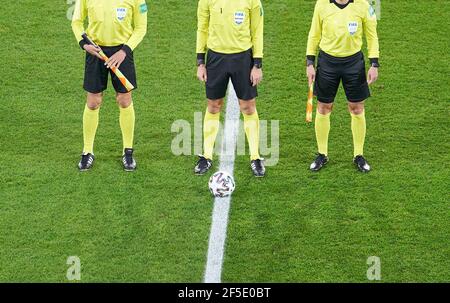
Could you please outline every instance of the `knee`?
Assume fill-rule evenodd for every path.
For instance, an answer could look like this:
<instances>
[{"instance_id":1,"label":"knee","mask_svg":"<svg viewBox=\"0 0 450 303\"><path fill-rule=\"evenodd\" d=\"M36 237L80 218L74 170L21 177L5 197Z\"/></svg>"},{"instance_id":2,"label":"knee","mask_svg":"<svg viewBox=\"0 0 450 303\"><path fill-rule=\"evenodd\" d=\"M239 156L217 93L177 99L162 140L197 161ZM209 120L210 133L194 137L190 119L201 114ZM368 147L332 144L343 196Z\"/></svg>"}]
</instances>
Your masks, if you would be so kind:
<instances>
[{"instance_id":1,"label":"knee","mask_svg":"<svg viewBox=\"0 0 450 303\"><path fill-rule=\"evenodd\" d=\"M87 96L87 107L92 110L98 109L101 105L102 104L102 100L103 94L101 93L88 93Z\"/></svg>"},{"instance_id":2,"label":"knee","mask_svg":"<svg viewBox=\"0 0 450 303\"><path fill-rule=\"evenodd\" d=\"M349 103L348 106L349 112L354 115L359 115L363 113L364 111L364 103L362 102L358 102L360 103Z\"/></svg>"},{"instance_id":3,"label":"knee","mask_svg":"<svg viewBox=\"0 0 450 303\"><path fill-rule=\"evenodd\" d=\"M208 112L212 114L215 114L220 112L223 104L223 99L220 99L216 100L208 100Z\"/></svg>"},{"instance_id":4,"label":"knee","mask_svg":"<svg viewBox=\"0 0 450 303\"><path fill-rule=\"evenodd\" d=\"M117 93L116 96L116 100L118 104L121 108L125 108L129 107L132 103L132 100L131 93Z\"/></svg>"},{"instance_id":5,"label":"knee","mask_svg":"<svg viewBox=\"0 0 450 303\"><path fill-rule=\"evenodd\" d=\"M332 112L333 107L333 103L324 103L319 101L318 103L317 110L320 114L325 115L326 115Z\"/></svg>"},{"instance_id":6,"label":"knee","mask_svg":"<svg viewBox=\"0 0 450 303\"><path fill-rule=\"evenodd\" d=\"M242 113L248 115L252 115L256 110L256 104L255 100L250 100L248 101L240 101L240 109Z\"/></svg>"}]
</instances>

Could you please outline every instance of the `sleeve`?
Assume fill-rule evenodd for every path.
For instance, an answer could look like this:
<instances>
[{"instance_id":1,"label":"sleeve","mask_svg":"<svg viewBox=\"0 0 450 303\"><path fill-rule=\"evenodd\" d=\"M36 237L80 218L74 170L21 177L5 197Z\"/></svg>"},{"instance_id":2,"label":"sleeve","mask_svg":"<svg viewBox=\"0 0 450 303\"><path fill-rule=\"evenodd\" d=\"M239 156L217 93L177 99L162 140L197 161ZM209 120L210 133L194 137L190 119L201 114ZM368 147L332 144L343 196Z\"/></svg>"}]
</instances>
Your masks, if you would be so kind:
<instances>
[{"instance_id":1,"label":"sleeve","mask_svg":"<svg viewBox=\"0 0 450 303\"><path fill-rule=\"evenodd\" d=\"M197 29L197 37L196 54L206 54L209 25L210 12L209 11L208 0L199 0L198 4L197 17L198 22Z\"/></svg>"},{"instance_id":2,"label":"sleeve","mask_svg":"<svg viewBox=\"0 0 450 303\"><path fill-rule=\"evenodd\" d=\"M263 58L263 44L264 22L264 12L262 4L260 0L253 0L251 12L251 33L253 48L253 58Z\"/></svg>"},{"instance_id":3,"label":"sleeve","mask_svg":"<svg viewBox=\"0 0 450 303\"><path fill-rule=\"evenodd\" d=\"M320 11L319 0L316 4L314 11L313 17L310 30L308 37L307 47L307 51L306 55L309 56L316 56L318 51L319 44L321 40L322 34L322 21L320 17Z\"/></svg>"},{"instance_id":4,"label":"sleeve","mask_svg":"<svg viewBox=\"0 0 450 303\"><path fill-rule=\"evenodd\" d=\"M75 36L77 40L81 47L81 42L84 41L81 35L84 33L84 22L87 16L87 9L86 0L77 0L75 6L74 12L71 25L72 25L72 29Z\"/></svg>"},{"instance_id":5,"label":"sleeve","mask_svg":"<svg viewBox=\"0 0 450 303\"><path fill-rule=\"evenodd\" d=\"M134 29L132 34L128 41L125 44L133 51L141 42L146 34L147 30L147 14L148 8L145 0L135 0L135 4L133 12Z\"/></svg>"},{"instance_id":6,"label":"sleeve","mask_svg":"<svg viewBox=\"0 0 450 303\"><path fill-rule=\"evenodd\" d=\"M375 9L370 5L368 5L366 16L363 20L364 33L366 37L368 50L368 58L379 58L379 44L377 32L377 18L375 13Z\"/></svg>"}]
</instances>

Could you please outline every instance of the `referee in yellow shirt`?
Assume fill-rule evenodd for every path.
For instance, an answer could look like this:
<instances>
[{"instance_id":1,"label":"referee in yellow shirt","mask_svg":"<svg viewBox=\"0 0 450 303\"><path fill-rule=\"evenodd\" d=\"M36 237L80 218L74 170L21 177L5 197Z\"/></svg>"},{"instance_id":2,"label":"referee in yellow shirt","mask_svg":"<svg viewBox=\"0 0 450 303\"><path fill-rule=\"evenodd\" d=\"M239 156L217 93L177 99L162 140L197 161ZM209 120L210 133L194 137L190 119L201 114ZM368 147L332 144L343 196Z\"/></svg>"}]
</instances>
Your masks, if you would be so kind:
<instances>
[{"instance_id":1,"label":"referee in yellow shirt","mask_svg":"<svg viewBox=\"0 0 450 303\"><path fill-rule=\"evenodd\" d=\"M203 128L204 142L204 154L200 156L193 172L199 175L205 174L212 167L213 148L219 128L220 113L226 93L228 83L230 79L236 92L244 119L244 127L249 145L252 172L257 177L262 177L266 174L263 160L259 154L259 119L256 109L257 86L262 80L263 34L263 8L260 0L199 0L198 7L197 51L198 79L206 83L206 93L208 104L205 115Z\"/></svg>"},{"instance_id":2,"label":"referee in yellow shirt","mask_svg":"<svg viewBox=\"0 0 450 303\"><path fill-rule=\"evenodd\" d=\"M319 171L328 161L328 136L330 129L330 116L337 91L341 80L348 100L348 106L351 116L351 127L353 135L354 151L354 163L361 172L367 172L371 169L363 155L363 149L366 132L366 124L364 108L364 102L370 95L368 85L376 81L378 77L378 70L379 46L377 32L377 20L374 8L365 0L317 0L307 45L307 74L310 85L315 80L314 92L318 100L318 105L315 123L316 136L318 147L318 155L309 168L313 171ZM363 35L365 35L368 47L368 55L371 66L366 77L364 56L361 50L363 42ZM316 72L314 68L315 58L320 47Z\"/></svg>"},{"instance_id":3,"label":"referee in yellow shirt","mask_svg":"<svg viewBox=\"0 0 450 303\"><path fill-rule=\"evenodd\" d=\"M72 28L80 47L86 51L84 88L87 92L87 100L83 116L83 126L84 146L82 155L78 167L80 171L86 171L92 168L94 161L93 145L99 119L99 110L103 97L103 92L107 87L109 73L111 76L112 84L116 92L116 99L120 109L120 124L123 140L123 151L122 162L125 171L134 171L136 167L136 162L133 157L133 144L135 117L131 92L127 91L118 78L110 69L117 66L136 89L136 76L133 55L133 51L145 36L147 28L147 6L145 0L77 0L72 23ZM100 49L88 44L81 36L84 32L100 47L109 58L106 63L102 61L99 53ZM86 17L88 21L87 29L83 28Z\"/></svg>"}]
</instances>

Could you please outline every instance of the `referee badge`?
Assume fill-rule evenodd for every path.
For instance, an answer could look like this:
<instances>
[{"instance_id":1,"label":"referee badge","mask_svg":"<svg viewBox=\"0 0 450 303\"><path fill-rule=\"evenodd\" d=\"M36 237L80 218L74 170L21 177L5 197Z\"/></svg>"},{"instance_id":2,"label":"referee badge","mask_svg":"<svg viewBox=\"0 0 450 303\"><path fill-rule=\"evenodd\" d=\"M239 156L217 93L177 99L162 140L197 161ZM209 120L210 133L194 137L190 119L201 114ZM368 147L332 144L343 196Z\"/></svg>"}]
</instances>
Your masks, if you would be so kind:
<instances>
[{"instance_id":1,"label":"referee badge","mask_svg":"<svg viewBox=\"0 0 450 303\"><path fill-rule=\"evenodd\" d=\"M127 8L117 8L116 11L117 18L119 21L123 21L125 18L127 14Z\"/></svg>"},{"instance_id":2,"label":"referee badge","mask_svg":"<svg viewBox=\"0 0 450 303\"><path fill-rule=\"evenodd\" d=\"M351 36L352 34L352 36L357 32L358 28L358 22L354 21L352 21L348 23L348 30Z\"/></svg>"},{"instance_id":3,"label":"referee badge","mask_svg":"<svg viewBox=\"0 0 450 303\"><path fill-rule=\"evenodd\" d=\"M235 11L234 17L234 21L236 25L240 25L244 22L245 18L245 12L241 11L237 11L236 13Z\"/></svg>"}]
</instances>

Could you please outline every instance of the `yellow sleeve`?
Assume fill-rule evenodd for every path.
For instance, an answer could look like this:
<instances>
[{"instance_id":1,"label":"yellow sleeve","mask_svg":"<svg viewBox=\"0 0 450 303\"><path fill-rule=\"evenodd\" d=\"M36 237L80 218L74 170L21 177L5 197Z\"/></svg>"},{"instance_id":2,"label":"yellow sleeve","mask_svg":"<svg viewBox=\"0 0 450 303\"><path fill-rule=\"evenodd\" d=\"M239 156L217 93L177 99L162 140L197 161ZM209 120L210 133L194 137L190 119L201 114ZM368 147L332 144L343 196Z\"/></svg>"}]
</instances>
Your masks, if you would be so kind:
<instances>
[{"instance_id":1,"label":"yellow sleeve","mask_svg":"<svg viewBox=\"0 0 450 303\"><path fill-rule=\"evenodd\" d=\"M133 32L130 38L125 44L131 48L131 51L135 49L143 39L146 34L147 30L147 5L145 0L135 0L135 5L133 11L133 17L134 27Z\"/></svg>"},{"instance_id":2,"label":"yellow sleeve","mask_svg":"<svg viewBox=\"0 0 450 303\"><path fill-rule=\"evenodd\" d=\"M86 19L87 15L87 9L86 0L77 0L75 6L74 12L71 25L72 25L72 29L75 36L78 42L79 42L84 39L80 36L84 33L84 20Z\"/></svg>"},{"instance_id":3,"label":"yellow sleeve","mask_svg":"<svg viewBox=\"0 0 450 303\"><path fill-rule=\"evenodd\" d=\"M264 20L264 13L262 4L260 0L252 0L253 3L251 11L251 33L253 48L253 58L263 58L263 42Z\"/></svg>"},{"instance_id":4,"label":"yellow sleeve","mask_svg":"<svg viewBox=\"0 0 450 303\"><path fill-rule=\"evenodd\" d=\"M197 30L197 38L196 53L206 53L208 36L209 24L210 13L209 11L208 0L199 0L198 4L197 17L198 21Z\"/></svg>"},{"instance_id":5,"label":"yellow sleeve","mask_svg":"<svg viewBox=\"0 0 450 303\"><path fill-rule=\"evenodd\" d=\"M368 4L367 12L366 16L363 20L364 33L367 39L368 55L369 58L379 58L379 44L377 32L377 19L374 8Z\"/></svg>"},{"instance_id":6,"label":"yellow sleeve","mask_svg":"<svg viewBox=\"0 0 450 303\"><path fill-rule=\"evenodd\" d=\"M316 56L318 51L319 44L321 40L322 34L322 22L320 16L320 9L319 2L318 0L315 6L314 13L308 38L307 47L307 56Z\"/></svg>"}]
</instances>

